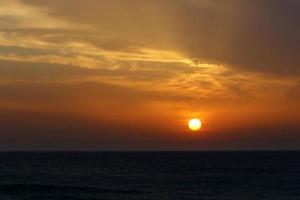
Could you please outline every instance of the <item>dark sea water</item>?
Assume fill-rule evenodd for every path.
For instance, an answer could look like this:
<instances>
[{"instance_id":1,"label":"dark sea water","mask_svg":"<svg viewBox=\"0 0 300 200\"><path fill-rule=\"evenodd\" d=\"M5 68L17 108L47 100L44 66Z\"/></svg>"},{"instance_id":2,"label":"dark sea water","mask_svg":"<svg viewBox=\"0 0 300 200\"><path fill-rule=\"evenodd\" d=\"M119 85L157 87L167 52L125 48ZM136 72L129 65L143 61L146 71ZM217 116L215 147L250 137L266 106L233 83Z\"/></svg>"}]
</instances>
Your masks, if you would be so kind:
<instances>
[{"instance_id":1,"label":"dark sea water","mask_svg":"<svg viewBox=\"0 0 300 200\"><path fill-rule=\"evenodd\" d=\"M82 153L76 152L64 153L60 152L52 153L18 153L0 153L0 200L78 200L119 199L124 200L128 199L135 200L151 199L174 200L181 199L224 200L300 200L300 152L108 152L102 153L90 152Z\"/></svg>"}]
</instances>

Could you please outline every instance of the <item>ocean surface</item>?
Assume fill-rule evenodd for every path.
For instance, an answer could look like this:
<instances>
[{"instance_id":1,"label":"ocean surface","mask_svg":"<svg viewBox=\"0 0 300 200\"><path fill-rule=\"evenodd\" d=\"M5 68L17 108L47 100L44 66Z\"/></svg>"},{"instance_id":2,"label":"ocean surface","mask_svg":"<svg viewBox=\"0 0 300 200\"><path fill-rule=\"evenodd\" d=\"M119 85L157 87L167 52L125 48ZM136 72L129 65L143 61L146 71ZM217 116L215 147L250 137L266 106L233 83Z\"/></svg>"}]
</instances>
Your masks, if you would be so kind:
<instances>
[{"instance_id":1,"label":"ocean surface","mask_svg":"<svg viewBox=\"0 0 300 200\"><path fill-rule=\"evenodd\" d=\"M98 200L102 199L111 200L117 199L126 200L160 199L165 200L246 200L300 200L300 152L68 152L39 152L19 152L9 153L0 153L0 200Z\"/></svg>"}]
</instances>

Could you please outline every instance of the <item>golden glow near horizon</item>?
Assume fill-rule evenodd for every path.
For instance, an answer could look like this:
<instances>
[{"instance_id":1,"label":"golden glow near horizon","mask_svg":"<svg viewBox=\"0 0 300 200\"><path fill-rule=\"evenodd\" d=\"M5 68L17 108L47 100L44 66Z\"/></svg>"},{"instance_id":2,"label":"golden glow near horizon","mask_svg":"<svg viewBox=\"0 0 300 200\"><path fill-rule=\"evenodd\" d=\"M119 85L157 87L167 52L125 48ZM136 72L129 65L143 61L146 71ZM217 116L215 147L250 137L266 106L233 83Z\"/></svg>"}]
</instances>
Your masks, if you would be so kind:
<instances>
[{"instance_id":1,"label":"golden glow near horizon","mask_svg":"<svg viewBox=\"0 0 300 200\"><path fill-rule=\"evenodd\" d=\"M193 131L197 131L201 129L202 125L202 123L200 119L196 118L189 120L188 125L189 128Z\"/></svg>"}]
</instances>

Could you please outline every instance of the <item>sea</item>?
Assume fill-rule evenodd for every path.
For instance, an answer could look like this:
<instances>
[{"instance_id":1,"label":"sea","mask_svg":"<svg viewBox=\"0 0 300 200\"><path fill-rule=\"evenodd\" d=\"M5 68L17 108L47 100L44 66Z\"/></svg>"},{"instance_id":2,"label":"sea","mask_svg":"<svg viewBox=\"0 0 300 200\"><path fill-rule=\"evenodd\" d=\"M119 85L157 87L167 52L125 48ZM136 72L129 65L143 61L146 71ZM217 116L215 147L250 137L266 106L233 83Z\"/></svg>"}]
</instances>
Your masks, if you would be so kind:
<instances>
[{"instance_id":1,"label":"sea","mask_svg":"<svg viewBox=\"0 0 300 200\"><path fill-rule=\"evenodd\" d=\"M225 152L219 151L217 152L4 152L0 153L0 200L117 200L198 200L300 200L300 152L284 151L255 151L247 152L229 151Z\"/></svg>"}]
</instances>

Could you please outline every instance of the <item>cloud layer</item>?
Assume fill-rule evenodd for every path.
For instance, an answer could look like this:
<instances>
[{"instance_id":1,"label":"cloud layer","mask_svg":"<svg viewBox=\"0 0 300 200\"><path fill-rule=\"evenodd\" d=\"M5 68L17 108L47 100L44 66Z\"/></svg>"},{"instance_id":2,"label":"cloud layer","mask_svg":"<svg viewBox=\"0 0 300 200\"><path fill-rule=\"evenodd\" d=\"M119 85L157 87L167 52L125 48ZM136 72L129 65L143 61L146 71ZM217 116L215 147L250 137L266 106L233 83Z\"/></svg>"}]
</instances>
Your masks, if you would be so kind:
<instances>
[{"instance_id":1,"label":"cloud layer","mask_svg":"<svg viewBox=\"0 0 300 200\"><path fill-rule=\"evenodd\" d=\"M249 130L253 131L253 138L265 142L266 138L258 137L266 129L269 133L273 129L287 130L291 134L289 138L295 138L295 134L300 128L294 124L299 120L299 115L295 112L299 107L300 59L298 55L300 51L299 29L300 17L298 12L300 5L298 0L264 0L243 1L235 0L224 1L196 0L151 0L147 1L133 0L75 0L71 2L62 0L0 0L0 110L4 113L10 114L10 123L18 119L18 112L21 116L34 115L23 128L32 131L34 136L42 130L28 125L36 120L37 113L43 113L44 119L59 117L67 121L77 121L71 115L82 117L82 124L93 124L95 120L99 122L99 126L87 128L95 135L107 123L114 127L127 127L123 129L128 135L128 140L142 140L153 137L148 146L154 147L156 143L173 145L183 139L182 134L185 130L185 122L189 117L200 116L209 124L204 132L218 134L207 138L211 145L226 147L226 142L221 143L227 133L233 141L250 141ZM120 130L112 128L114 137L110 138L112 146ZM45 125L45 129L61 132L55 125ZM15 138L23 134L21 124L20 128L14 129ZM99 132L99 140L106 137L107 127ZM249 115L249 122L254 126L249 128L243 117ZM274 114L282 115L285 119L279 127L280 121ZM82 134L84 128L79 128L74 134ZM136 135L144 130L149 131L140 137ZM236 132L245 132L244 138L239 136ZM261 121L266 122L266 128L261 125ZM222 120L227 115L228 123ZM56 121L58 127L64 126ZM205 144L199 142L199 148ZM136 123L142 124L135 128ZM160 123L163 120L170 123ZM186 146L192 141L186 141ZM283 138L280 134L274 135Z\"/></svg>"}]
</instances>

